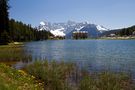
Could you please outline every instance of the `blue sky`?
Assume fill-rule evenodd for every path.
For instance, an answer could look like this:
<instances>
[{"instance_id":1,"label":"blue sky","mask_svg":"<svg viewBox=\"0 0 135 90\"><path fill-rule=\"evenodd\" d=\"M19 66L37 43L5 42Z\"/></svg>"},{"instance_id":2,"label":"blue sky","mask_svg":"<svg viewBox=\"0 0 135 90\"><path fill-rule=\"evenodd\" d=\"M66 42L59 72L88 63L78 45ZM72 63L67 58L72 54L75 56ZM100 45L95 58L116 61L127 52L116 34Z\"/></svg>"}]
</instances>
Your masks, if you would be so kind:
<instances>
[{"instance_id":1,"label":"blue sky","mask_svg":"<svg viewBox=\"0 0 135 90\"><path fill-rule=\"evenodd\" d=\"M105 26L106 27L112 29L126 27L130 26L135 25L135 0L10 0L9 4L10 4L11 7L9 11L10 11L10 18L13 18L17 20L23 21L25 23L33 25L31 26L35 26L39 25L40 21L59 22L65 22L69 20L77 21L78 22L85 21L89 21L89 22Z\"/></svg>"}]
</instances>

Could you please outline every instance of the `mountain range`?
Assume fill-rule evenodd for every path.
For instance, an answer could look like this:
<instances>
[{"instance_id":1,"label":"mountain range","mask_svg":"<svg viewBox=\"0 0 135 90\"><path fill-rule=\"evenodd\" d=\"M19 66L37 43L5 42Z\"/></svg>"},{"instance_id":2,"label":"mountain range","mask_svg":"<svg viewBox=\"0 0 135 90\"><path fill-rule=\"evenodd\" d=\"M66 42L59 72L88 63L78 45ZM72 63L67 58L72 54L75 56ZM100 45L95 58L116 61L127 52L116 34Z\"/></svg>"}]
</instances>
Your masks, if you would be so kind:
<instances>
[{"instance_id":1,"label":"mountain range","mask_svg":"<svg viewBox=\"0 0 135 90\"><path fill-rule=\"evenodd\" d=\"M55 36L65 37L68 38L72 38L72 33L75 31L86 31L88 32L88 36L89 38L92 37L98 37L104 33L105 32L110 30L108 29L103 26L89 23L90 22L81 22L69 21L62 23L54 23L46 22L42 21L38 27L38 30L41 30L39 31L44 30L49 31Z\"/></svg>"}]
</instances>

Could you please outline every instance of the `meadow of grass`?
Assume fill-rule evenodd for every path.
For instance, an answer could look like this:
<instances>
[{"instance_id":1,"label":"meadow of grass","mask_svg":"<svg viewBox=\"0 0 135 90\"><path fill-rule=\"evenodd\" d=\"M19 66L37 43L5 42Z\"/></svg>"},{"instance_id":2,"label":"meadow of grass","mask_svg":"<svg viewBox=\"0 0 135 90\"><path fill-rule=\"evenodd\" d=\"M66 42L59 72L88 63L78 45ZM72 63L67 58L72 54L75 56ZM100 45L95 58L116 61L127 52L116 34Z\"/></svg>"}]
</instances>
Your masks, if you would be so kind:
<instances>
[{"instance_id":1,"label":"meadow of grass","mask_svg":"<svg viewBox=\"0 0 135 90\"><path fill-rule=\"evenodd\" d=\"M78 67L74 64L69 63L59 62L51 61L53 62L43 61L37 61L27 66L26 70L29 74L34 76L39 79L43 82L44 82L44 89L47 90L135 90L134 83L130 76L124 73L119 73L103 72L90 75L89 72L85 70L86 71L76 68Z\"/></svg>"}]
</instances>

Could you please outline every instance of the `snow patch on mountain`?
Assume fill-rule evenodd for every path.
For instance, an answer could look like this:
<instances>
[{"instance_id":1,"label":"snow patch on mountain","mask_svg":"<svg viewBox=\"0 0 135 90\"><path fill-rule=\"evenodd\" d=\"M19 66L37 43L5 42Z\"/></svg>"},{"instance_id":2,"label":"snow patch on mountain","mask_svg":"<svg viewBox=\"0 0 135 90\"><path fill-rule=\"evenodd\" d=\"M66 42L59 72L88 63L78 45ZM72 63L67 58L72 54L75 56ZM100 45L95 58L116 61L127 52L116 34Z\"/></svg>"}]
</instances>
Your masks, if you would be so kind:
<instances>
[{"instance_id":1,"label":"snow patch on mountain","mask_svg":"<svg viewBox=\"0 0 135 90\"><path fill-rule=\"evenodd\" d=\"M96 25L96 27L101 33L107 31L108 31L108 29L100 25Z\"/></svg>"},{"instance_id":2,"label":"snow patch on mountain","mask_svg":"<svg viewBox=\"0 0 135 90\"><path fill-rule=\"evenodd\" d=\"M43 30L50 31L50 27L48 22L41 21L39 27L38 26L39 29L37 30L42 31Z\"/></svg>"},{"instance_id":3,"label":"snow patch on mountain","mask_svg":"<svg viewBox=\"0 0 135 90\"><path fill-rule=\"evenodd\" d=\"M45 23L46 22L41 21L40 24L41 25L43 25L44 27Z\"/></svg>"},{"instance_id":4,"label":"snow patch on mountain","mask_svg":"<svg viewBox=\"0 0 135 90\"><path fill-rule=\"evenodd\" d=\"M55 36L59 36L64 37L65 36L64 29L65 28L60 28L62 29L51 30L50 32Z\"/></svg>"},{"instance_id":5,"label":"snow patch on mountain","mask_svg":"<svg viewBox=\"0 0 135 90\"><path fill-rule=\"evenodd\" d=\"M85 27L83 26L82 26L78 28L74 28L78 31L79 31L83 28Z\"/></svg>"}]
</instances>

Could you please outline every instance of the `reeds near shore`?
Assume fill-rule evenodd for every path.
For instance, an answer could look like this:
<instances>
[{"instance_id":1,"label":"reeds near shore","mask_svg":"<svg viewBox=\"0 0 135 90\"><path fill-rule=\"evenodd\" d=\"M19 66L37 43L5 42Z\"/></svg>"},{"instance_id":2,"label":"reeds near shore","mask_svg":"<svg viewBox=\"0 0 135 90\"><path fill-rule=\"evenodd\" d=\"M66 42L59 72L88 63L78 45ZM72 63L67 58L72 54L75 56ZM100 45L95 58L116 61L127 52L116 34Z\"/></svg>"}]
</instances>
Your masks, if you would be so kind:
<instances>
[{"instance_id":1,"label":"reeds near shore","mask_svg":"<svg viewBox=\"0 0 135 90\"><path fill-rule=\"evenodd\" d=\"M31 56L30 55L26 55L24 50L23 49L23 45L18 45L10 44L12 45L8 45L0 46L0 62L10 62L14 61L12 62L19 61L27 61L31 60Z\"/></svg>"},{"instance_id":2,"label":"reeds near shore","mask_svg":"<svg viewBox=\"0 0 135 90\"><path fill-rule=\"evenodd\" d=\"M44 61L37 61L28 66L26 69L29 74L33 75L38 79L40 79L44 84L44 89L47 90L135 90L135 86L133 81L130 76L124 73L119 73L103 72L90 75L88 71L85 71L78 69L76 65L71 63L57 62L53 61L49 62L46 60Z\"/></svg>"}]
</instances>

